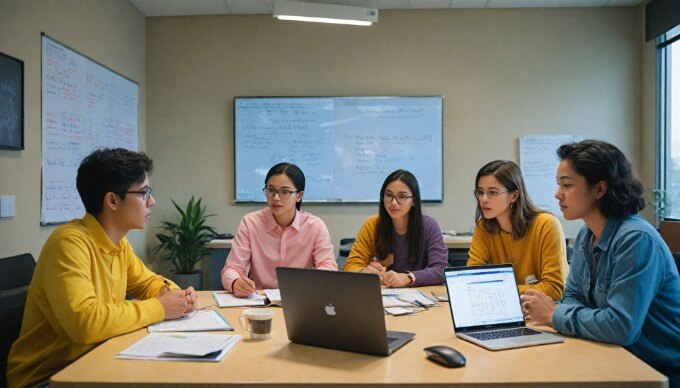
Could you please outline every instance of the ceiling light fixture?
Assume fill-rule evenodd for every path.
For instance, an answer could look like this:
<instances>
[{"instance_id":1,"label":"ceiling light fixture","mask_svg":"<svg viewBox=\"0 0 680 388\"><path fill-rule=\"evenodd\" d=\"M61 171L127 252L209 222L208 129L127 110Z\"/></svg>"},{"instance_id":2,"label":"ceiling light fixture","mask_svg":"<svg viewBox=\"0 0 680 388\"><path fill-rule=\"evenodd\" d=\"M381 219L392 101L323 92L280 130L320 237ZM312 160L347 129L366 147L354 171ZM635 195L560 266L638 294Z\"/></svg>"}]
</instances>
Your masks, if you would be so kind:
<instances>
[{"instance_id":1,"label":"ceiling light fixture","mask_svg":"<svg viewBox=\"0 0 680 388\"><path fill-rule=\"evenodd\" d=\"M344 24L364 26L369 26L378 21L378 10L376 9L352 6L304 2L285 0L274 0L273 14L274 18L281 20L288 20L325 23Z\"/></svg>"}]
</instances>

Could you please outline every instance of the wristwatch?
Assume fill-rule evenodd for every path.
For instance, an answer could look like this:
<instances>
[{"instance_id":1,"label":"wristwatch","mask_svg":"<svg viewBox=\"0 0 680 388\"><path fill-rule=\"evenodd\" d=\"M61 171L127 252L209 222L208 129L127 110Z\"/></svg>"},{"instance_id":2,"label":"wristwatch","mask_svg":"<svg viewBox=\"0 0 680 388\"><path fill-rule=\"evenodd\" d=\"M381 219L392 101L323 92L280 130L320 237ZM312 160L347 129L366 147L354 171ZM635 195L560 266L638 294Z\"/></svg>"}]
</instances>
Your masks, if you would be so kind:
<instances>
[{"instance_id":1,"label":"wristwatch","mask_svg":"<svg viewBox=\"0 0 680 388\"><path fill-rule=\"evenodd\" d=\"M406 272L406 274L410 280L410 283L407 285L411 285L414 284L415 280L416 280L415 275L411 272Z\"/></svg>"}]
</instances>

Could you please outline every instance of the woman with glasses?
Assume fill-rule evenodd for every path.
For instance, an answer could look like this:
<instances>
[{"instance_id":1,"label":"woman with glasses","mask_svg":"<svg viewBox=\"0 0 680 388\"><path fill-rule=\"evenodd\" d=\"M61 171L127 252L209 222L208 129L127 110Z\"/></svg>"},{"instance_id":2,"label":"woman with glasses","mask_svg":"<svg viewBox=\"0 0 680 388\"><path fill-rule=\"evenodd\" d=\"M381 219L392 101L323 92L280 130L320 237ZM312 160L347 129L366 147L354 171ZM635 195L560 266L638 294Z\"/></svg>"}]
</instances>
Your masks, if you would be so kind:
<instances>
[{"instance_id":1,"label":"woman with glasses","mask_svg":"<svg viewBox=\"0 0 680 388\"><path fill-rule=\"evenodd\" d=\"M418 183L414 175L406 170L396 170L385 179L380 192L379 214L371 217L364 222L356 238L343 270L378 274L383 284L390 287L422 286L444 283L444 268L448 266L448 252L443 240L440 227L434 219L422 214L420 193Z\"/></svg>"},{"instance_id":2,"label":"woman with glasses","mask_svg":"<svg viewBox=\"0 0 680 388\"><path fill-rule=\"evenodd\" d=\"M554 300L558 300L562 297L567 275L566 245L562 227L556 217L537 208L528 195L519 167L512 161L497 160L489 163L482 167L477 174L474 194L477 200L477 204L475 220L476 224L469 253L468 266L512 263L520 294L532 288L540 290Z\"/></svg>"},{"instance_id":3,"label":"woman with glasses","mask_svg":"<svg viewBox=\"0 0 680 388\"><path fill-rule=\"evenodd\" d=\"M557 332L622 346L669 378L670 387L680 387L680 278L670 250L654 227L636 213L645 207L644 187L635 175L629 162L621 151L611 144L595 140L587 140L563 145L556 150L560 160L557 172L558 187L555 195L566 220L582 219L585 224L576 237L570 271L563 300L558 305L541 293L534 291L522 295L523 314L535 322L551 324Z\"/></svg>"},{"instance_id":4,"label":"woman with glasses","mask_svg":"<svg viewBox=\"0 0 680 388\"><path fill-rule=\"evenodd\" d=\"M267 199L267 207L244 216L240 224L224 267L221 274L223 287L238 297L248 296L258 289L279 288L275 271L276 267L314 268L328 270L338 270L329 233L324 222L319 218L300 210L305 187L305 177L300 168L291 163L279 163L271 168L266 176L263 191Z\"/></svg>"}]
</instances>

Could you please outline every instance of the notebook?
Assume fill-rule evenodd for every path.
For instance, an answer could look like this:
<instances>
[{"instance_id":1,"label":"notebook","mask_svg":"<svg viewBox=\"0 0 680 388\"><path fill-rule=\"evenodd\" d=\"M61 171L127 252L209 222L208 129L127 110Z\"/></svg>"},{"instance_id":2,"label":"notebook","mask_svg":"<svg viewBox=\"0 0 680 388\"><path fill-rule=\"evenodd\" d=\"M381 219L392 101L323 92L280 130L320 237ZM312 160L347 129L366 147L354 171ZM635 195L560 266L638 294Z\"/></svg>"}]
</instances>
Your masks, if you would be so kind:
<instances>
[{"instance_id":1,"label":"notebook","mask_svg":"<svg viewBox=\"0 0 680 388\"><path fill-rule=\"evenodd\" d=\"M445 268L445 272L447 293L449 297L452 319L456 336L491 350L498 350L537 345L564 342L563 337L554 334L542 332L526 327L521 308L521 303L518 290L515 281L514 271L511 264L499 265Z\"/></svg>"},{"instance_id":2,"label":"notebook","mask_svg":"<svg viewBox=\"0 0 680 388\"><path fill-rule=\"evenodd\" d=\"M411 340L415 335L414 333L386 331L385 320L379 276L373 274L329 271L276 267L284 315L289 341L307 345L375 355L388 356Z\"/></svg>"}]
</instances>

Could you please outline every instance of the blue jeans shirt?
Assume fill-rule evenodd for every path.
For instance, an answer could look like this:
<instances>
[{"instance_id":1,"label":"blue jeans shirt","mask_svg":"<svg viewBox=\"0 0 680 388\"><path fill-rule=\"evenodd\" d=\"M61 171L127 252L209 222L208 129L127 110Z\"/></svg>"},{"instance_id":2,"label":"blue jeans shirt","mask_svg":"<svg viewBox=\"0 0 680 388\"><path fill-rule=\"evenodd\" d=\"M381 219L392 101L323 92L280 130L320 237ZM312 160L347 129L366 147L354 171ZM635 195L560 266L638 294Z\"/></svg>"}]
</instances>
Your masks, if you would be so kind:
<instances>
[{"instance_id":1,"label":"blue jeans shirt","mask_svg":"<svg viewBox=\"0 0 680 388\"><path fill-rule=\"evenodd\" d=\"M586 225L579 233L575 241L571 265L563 298L553 314L553 327L560 333L621 345L647 363L668 375L673 387L680 383L680 276L669 249L656 230L640 216L635 215L617 219L608 219L598 245L592 245L592 233ZM591 264L594 257L595 263L595 280L591 286Z\"/></svg>"}]
</instances>

